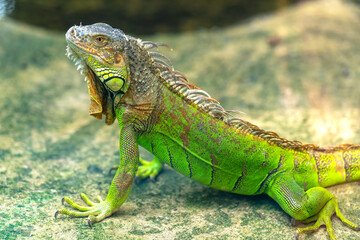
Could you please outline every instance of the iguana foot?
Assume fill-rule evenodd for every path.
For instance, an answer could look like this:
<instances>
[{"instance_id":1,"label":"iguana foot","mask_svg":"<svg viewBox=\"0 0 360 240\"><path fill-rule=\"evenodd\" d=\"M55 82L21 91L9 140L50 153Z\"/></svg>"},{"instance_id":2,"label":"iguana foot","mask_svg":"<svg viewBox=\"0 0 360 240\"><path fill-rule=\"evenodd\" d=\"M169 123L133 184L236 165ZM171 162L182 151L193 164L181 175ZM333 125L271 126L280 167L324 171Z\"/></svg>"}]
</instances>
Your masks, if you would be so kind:
<instances>
[{"instance_id":1,"label":"iguana foot","mask_svg":"<svg viewBox=\"0 0 360 240\"><path fill-rule=\"evenodd\" d=\"M151 161L146 161L140 158L139 159L139 160L142 165L138 167L137 174L136 172L136 177L142 179L149 177L150 177L151 180L154 180L157 175L159 174L162 169L163 165L158 158L154 157L155 158Z\"/></svg>"},{"instance_id":2,"label":"iguana foot","mask_svg":"<svg viewBox=\"0 0 360 240\"><path fill-rule=\"evenodd\" d=\"M303 228L298 228L297 231L296 235L296 239L299 239L299 235L303 233L308 232L316 231L321 225L325 225L328 233L330 237L330 239L336 239L334 233L331 222L331 216L335 213L337 216L342 222L355 230L359 231L360 230L360 226L346 219L340 211L338 205L337 201L334 197L332 199L328 201L324 207L322 208L318 214L303 221L305 223L316 221L312 226Z\"/></svg>"},{"instance_id":3,"label":"iguana foot","mask_svg":"<svg viewBox=\"0 0 360 240\"><path fill-rule=\"evenodd\" d=\"M74 217L88 217L88 221L87 221L90 227L91 227L93 223L99 222L103 220L105 218L111 215L116 210L112 205L111 203L107 201L103 201L99 195L97 198L99 201L99 203L95 203L90 200L89 199L86 195L82 193L81 197L88 206L82 206L75 203L69 198L65 196L62 200L63 205L65 201L67 203L73 208L78 210L80 211L69 210L65 208L64 208L60 210L56 211L55 216L56 219L59 214L63 214Z\"/></svg>"}]
</instances>

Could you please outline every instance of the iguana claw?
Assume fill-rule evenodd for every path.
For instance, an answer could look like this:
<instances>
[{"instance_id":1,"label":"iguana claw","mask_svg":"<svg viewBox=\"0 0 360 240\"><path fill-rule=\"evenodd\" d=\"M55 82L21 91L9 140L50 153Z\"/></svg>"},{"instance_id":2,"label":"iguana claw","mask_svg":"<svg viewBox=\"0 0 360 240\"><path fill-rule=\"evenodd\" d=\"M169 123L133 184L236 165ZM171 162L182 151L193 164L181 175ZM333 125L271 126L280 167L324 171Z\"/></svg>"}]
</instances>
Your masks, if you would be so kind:
<instances>
[{"instance_id":1,"label":"iguana claw","mask_svg":"<svg viewBox=\"0 0 360 240\"><path fill-rule=\"evenodd\" d=\"M58 209L55 213L54 218L56 219L59 213L59 211Z\"/></svg>"},{"instance_id":2,"label":"iguana claw","mask_svg":"<svg viewBox=\"0 0 360 240\"><path fill-rule=\"evenodd\" d=\"M119 167L119 165L115 165L109 169L108 174L111 175L111 173L113 170L117 170Z\"/></svg>"},{"instance_id":3,"label":"iguana claw","mask_svg":"<svg viewBox=\"0 0 360 240\"><path fill-rule=\"evenodd\" d=\"M295 240L299 240L299 235L296 231L295 238Z\"/></svg>"},{"instance_id":4,"label":"iguana claw","mask_svg":"<svg viewBox=\"0 0 360 240\"><path fill-rule=\"evenodd\" d=\"M92 227L92 225L90 219L87 219L88 224L91 229Z\"/></svg>"}]
</instances>

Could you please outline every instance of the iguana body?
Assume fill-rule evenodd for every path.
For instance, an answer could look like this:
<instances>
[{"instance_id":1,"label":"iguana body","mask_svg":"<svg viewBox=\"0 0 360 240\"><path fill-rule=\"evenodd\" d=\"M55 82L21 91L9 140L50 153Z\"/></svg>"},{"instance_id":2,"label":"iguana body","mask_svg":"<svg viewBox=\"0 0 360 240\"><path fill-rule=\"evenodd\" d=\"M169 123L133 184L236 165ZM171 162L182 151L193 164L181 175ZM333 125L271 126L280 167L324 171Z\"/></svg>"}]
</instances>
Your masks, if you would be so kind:
<instances>
[{"instance_id":1,"label":"iguana body","mask_svg":"<svg viewBox=\"0 0 360 240\"><path fill-rule=\"evenodd\" d=\"M239 194L252 195L266 193L281 205L283 209L295 219L309 221L317 220L314 226L298 229L297 233L316 230L322 223L326 224L330 237L335 239L330 218L335 213L344 223L359 231L359 226L345 219L339 210L336 199L325 187L341 183L360 180L360 146L348 144L330 148L323 148L313 145L304 145L297 141L291 141L281 138L275 133L262 130L256 126L237 118L232 117L230 112L223 109L218 102L203 91L188 83L184 75L174 70L166 56L148 50L165 44L146 42L130 37L106 24L95 24L87 26L74 26L67 32L68 50L67 55L76 61L87 80L91 97L90 114L100 119L103 113L106 117L106 123L111 124L117 117L120 127L120 162L105 202L93 203L82 193L83 198L89 207L78 206L68 198L63 199L80 212L63 209L56 212L73 216L89 216L89 224L100 221L117 210L126 199L131 190L136 175L140 177L155 176L160 170L164 162L177 171L190 178L214 188ZM151 163L139 159L138 143L154 154L155 158ZM139 160L144 164L138 168Z\"/></svg>"}]
</instances>

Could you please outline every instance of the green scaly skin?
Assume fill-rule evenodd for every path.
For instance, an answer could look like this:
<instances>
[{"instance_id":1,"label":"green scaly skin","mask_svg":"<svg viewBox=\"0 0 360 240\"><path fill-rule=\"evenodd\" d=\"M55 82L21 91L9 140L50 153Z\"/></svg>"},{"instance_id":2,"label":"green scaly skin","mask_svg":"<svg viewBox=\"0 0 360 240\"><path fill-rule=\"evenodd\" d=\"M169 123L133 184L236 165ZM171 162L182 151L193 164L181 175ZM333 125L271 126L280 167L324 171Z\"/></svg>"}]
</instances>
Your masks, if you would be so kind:
<instances>
[{"instance_id":1,"label":"green scaly skin","mask_svg":"<svg viewBox=\"0 0 360 240\"><path fill-rule=\"evenodd\" d=\"M82 193L82 198L90 206L79 206L67 197L63 200L79 211L64 209L57 211L55 215L62 214L78 217L88 216L88 221L90 225L109 216L119 208L126 199L131 190L135 177L144 178L149 176L154 178L165 164L193 180L217 189L245 195L267 194L272 198L290 215L295 219L307 222L316 221L313 226L297 229L297 239L301 233L317 230L319 226L325 224L331 240L335 238L330 218L335 213L347 226L359 231L359 226L344 218L339 209L336 198L324 187L342 183L360 180L360 146L350 144L327 148L323 148L313 145L304 145L296 141L289 141L280 137L275 133L262 130L255 126L238 118L234 118L205 92L188 83L185 76L174 70L167 57L149 50L163 44L142 41L126 35L122 31L102 23L86 26L75 26L68 30L66 37L68 44L68 56L75 61L87 80L91 97L90 114L97 118L101 119L102 114L106 116L106 123L111 124L116 117L120 126L120 162L105 201L99 198L99 203L92 202ZM156 156L151 163L139 159L138 143ZM143 165L138 168L139 160Z\"/></svg>"}]
</instances>

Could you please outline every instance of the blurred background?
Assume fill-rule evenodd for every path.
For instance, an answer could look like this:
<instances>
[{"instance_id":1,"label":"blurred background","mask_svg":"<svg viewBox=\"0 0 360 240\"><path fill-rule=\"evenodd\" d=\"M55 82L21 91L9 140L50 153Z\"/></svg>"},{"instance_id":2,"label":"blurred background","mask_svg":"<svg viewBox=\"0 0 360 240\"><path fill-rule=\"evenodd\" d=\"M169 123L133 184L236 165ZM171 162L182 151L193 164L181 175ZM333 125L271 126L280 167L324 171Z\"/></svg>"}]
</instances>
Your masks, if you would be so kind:
<instances>
[{"instance_id":1,"label":"blurred background","mask_svg":"<svg viewBox=\"0 0 360 240\"><path fill-rule=\"evenodd\" d=\"M79 0L75 1L67 0L53 0L49 1L39 0L0 0L10 15L10 17L27 23L51 29L64 31L74 24L89 24L97 22L105 22L123 29L128 33L137 34L152 34L156 32L171 32L190 31L205 28L221 27L239 22L247 19L255 15L272 12L283 8L289 5L306 1L304 0L206 0L182 0L178 1L160 0Z\"/></svg>"}]
</instances>

